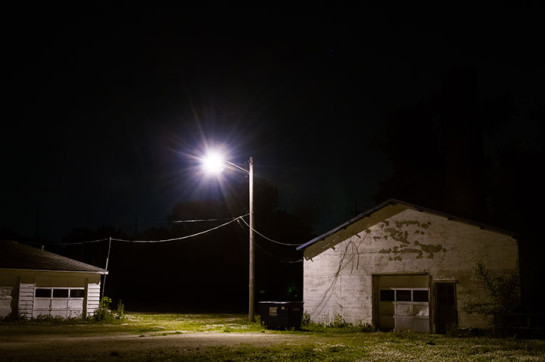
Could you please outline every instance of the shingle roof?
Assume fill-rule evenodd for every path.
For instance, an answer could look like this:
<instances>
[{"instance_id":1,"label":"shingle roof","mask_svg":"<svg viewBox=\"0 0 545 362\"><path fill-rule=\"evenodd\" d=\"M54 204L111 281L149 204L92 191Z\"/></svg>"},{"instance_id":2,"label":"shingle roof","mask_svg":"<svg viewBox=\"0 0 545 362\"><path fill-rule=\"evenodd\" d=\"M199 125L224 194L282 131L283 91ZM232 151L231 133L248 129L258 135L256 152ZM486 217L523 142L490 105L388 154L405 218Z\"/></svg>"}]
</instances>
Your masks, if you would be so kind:
<instances>
[{"instance_id":1,"label":"shingle roof","mask_svg":"<svg viewBox=\"0 0 545 362\"><path fill-rule=\"evenodd\" d=\"M61 271L89 272L96 273L107 274L107 270L88 264L43 250L38 249L15 241L0 241L0 269L17 269L38 270Z\"/></svg>"},{"instance_id":2,"label":"shingle roof","mask_svg":"<svg viewBox=\"0 0 545 362\"><path fill-rule=\"evenodd\" d=\"M394 199L390 199L363 213L338 226L315 238L297 247L296 250L302 250L327 237L336 233L340 230L344 229L355 222L365 217L367 217L389 205L394 205L399 204L404 205L409 208L443 216L453 220L456 220L480 227L480 228L492 230L513 236L513 233L505 230L466 219L458 217L442 212L423 207L406 202Z\"/></svg>"}]
</instances>

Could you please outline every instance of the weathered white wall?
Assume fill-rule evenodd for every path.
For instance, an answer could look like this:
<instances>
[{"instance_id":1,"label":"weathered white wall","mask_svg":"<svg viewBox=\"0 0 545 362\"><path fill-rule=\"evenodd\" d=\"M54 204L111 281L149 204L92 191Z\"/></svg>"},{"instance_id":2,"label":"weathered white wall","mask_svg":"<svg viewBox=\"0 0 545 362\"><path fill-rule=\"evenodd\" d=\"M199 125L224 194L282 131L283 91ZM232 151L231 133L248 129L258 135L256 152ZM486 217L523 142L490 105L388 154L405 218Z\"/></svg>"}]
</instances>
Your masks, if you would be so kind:
<instances>
[{"instance_id":1,"label":"weathered white wall","mask_svg":"<svg viewBox=\"0 0 545 362\"><path fill-rule=\"evenodd\" d=\"M9 315L15 309L17 305L18 285L18 279L17 277L4 272L0 271L0 318L3 318Z\"/></svg>"},{"instance_id":2,"label":"weathered white wall","mask_svg":"<svg viewBox=\"0 0 545 362\"><path fill-rule=\"evenodd\" d=\"M487 320L481 315L465 313L464 308L468 303L481 301L487 298L486 292L476 277L475 269L476 263L481 263L494 273L505 273L518 272L518 250L516 241L510 236L460 221L450 220L443 216L415 210L404 205L390 205L311 246L305 250L304 273L304 305L312 320L320 322L331 322L336 315L340 315L349 323L373 323L373 293L372 276L381 274L428 273L432 282L436 280L457 280L457 292L458 324L460 328L472 327L483 328L487 326Z\"/></svg>"},{"instance_id":3,"label":"weathered white wall","mask_svg":"<svg viewBox=\"0 0 545 362\"><path fill-rule=\"evenodd\" d=\"M89 278L87 281L87 289L86 296L87 294L86 303L86 310L87 316L92 316L97 310L99 306L100 298L100 278Z\"/></svg>"},{"instance_id":4,"label":"weathered white wall","mask_svg":"<svg viewBox=\"0 0 545 362\"><path fill-rule=\"evenodd\" d=\"M38 311L39 307L43 309L45 307L37 304L35 293L35 288L84 288L86 292L82 307L76 300L65 300L66 306L61 306L62 300L55 301L56 305L50 307L54 309L50 314L54 316L69 317L79 317L84 313L88 316L93 315L98 307L100 296L100 274L77 272L60 272L46 271L12 270L9 269L0 271L0 317L4 317L12 313L17 313L22 316L29 318L34 318L41 314L46 313L44 310Z\"/></svg>"}]
</instances>

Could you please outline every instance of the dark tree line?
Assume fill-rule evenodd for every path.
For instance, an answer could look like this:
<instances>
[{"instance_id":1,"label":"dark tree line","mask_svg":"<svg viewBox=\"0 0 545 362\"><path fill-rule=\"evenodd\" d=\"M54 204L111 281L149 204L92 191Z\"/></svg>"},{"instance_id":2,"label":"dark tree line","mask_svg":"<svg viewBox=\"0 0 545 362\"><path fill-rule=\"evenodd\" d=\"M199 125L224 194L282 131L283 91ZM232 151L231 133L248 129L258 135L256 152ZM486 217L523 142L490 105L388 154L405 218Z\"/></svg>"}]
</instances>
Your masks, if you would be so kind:
<instances>
[{"instance_id":1,"label":"dark tree line","mask_svg":"<svg viewBox=\"0 0 545 362\"><path fill-rule=\"evenodd\" d=\"M526 308L536 311L540 283L545 276L545 272L541 258L545 250L541 229L543 210L545 177L541 169L545 161L545 114L543 105L537 105L531 113L525 114L515 106L514 101L507 95L484 101L480 99L478 89L478 74L470 68L457 68L444 73L442 91L431 96L429 100L411 107L400 108L391 114L383 129L378 145L384 152L393 168L393 176L381 183L379 192L375 196L377 203L389 198L396 198L502 228L514 232L519 242L522 285Z\"/></svg>"}]
</instances>

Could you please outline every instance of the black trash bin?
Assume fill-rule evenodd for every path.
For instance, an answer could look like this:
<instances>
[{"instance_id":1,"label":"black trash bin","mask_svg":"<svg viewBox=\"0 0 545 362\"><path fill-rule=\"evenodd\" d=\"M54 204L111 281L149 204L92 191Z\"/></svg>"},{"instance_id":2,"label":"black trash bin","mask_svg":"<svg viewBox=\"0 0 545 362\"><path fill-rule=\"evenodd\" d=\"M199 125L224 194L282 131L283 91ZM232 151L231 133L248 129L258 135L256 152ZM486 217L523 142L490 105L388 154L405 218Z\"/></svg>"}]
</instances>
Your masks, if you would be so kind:
<instances>
[{"instance_id":1,"label":"black trash bin","mask_svg":"<svg viewBox=\"0 0 545 362\"><path fill-rule=\"evenodd\" d=\"M263 301L259 303L259 310L261 318L261 324L265 326L268 329L299 329L301 325L303 310L303 302L291 301Z\"/></svg>"}]
</instances>

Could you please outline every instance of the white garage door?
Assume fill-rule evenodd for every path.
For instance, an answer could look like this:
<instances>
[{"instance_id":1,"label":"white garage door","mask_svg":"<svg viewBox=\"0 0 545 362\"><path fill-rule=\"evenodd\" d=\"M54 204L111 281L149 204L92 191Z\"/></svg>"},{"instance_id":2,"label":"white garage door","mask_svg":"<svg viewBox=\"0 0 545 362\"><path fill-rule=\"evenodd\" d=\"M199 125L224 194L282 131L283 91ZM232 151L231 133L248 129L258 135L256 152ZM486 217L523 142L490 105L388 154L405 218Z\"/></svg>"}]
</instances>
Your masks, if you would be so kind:
<instances>
[{"instance_id":1,"label":"white garage door","mask_svg":"<svg viewBox=\"0 0 545 362\"><path fill-rule=\"evenodd\" d=\"M428 276L380 276L378 279L378 314L379 318L378 323L380 329L408 330L412 330L420 332L429 332L429 301Z\"/></svg>"},{"instance_id":2,"label":"white garage door","mask_svg":"<svg viewBox=\"0 0 545 362\"><path fill-rule=\"evenodd\" d=\"M35 288L35 297L34 302L33 317L46 316L68 318L77 318L82 316L84 311L85 289L83 288Z\"/></svg>"}]
</instances>

